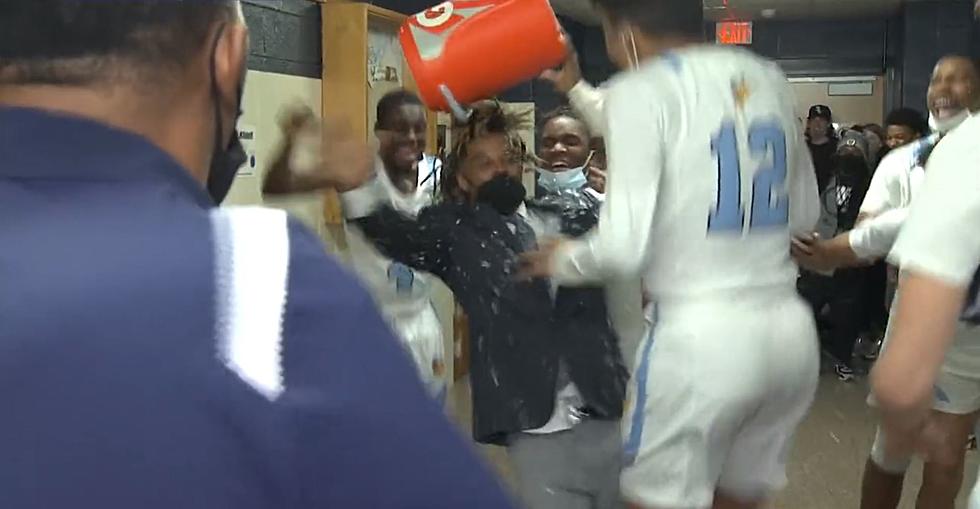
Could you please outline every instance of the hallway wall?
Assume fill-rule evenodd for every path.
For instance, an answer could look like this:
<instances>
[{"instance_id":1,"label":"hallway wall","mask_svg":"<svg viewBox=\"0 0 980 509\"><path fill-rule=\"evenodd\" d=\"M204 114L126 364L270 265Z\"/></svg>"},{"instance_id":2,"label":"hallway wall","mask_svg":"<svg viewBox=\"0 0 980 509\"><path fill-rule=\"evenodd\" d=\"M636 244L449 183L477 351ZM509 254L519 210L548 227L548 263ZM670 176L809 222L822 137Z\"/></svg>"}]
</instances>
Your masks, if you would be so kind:
<instances>
[{"instance_id":1,"label":"hallway wall","mask_svg":"<svg viewBox=\"0 0 980 509\"><path fill-rule=\"evenodd\" d=\"M797 102L797 113L800 120L805 120L810 106L820 104L829 106L833 113L835 122L844 124L867 123L875 123L882 124L884 120L884 96L885 80L881 77L877 77L873 83L874 91L872 96L828 96L828 83L819 81L815 82L792 82L791 86L796 96Z\"/></svg>"}]
</instances>

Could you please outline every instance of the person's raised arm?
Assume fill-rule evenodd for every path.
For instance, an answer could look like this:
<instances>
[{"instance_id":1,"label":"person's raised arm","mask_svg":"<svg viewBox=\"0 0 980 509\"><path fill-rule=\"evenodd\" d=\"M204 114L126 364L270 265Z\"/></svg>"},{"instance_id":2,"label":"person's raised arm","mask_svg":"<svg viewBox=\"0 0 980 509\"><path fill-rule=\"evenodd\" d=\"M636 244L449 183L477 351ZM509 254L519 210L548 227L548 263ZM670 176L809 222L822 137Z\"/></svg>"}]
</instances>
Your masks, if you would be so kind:
<instances>
[{"instance_id":1,"label":"person's raised arm","mask_svg":"<svg viewBox=\"0 0 980 509\"><path fill-rule=\"evenodd\" d=\"M640 272L647 257L663 166L663 122L660 101L653 91L624 81L609 92L606 105L606 117L609 128L606 140L609 169L605 200L600 214L599 227L582 239L565 243L557 248L551 261L551 269L554 280L562 284L581 284L633 276Z\"/></svg>"},{"instance_id":2,"label":"person's raised arm","mask_svg":"<svg viewBox=\"0 0 980 509\"><path fill-rule=\"evenodd\" d=\"M890 209L878 215L869 218L859 224L852 230L838 235L832 239L800 238L794 240L793 256L800 265L810 270L825 272L842 268L866 266L876 260L885 257L890 251L896 240L908 214L909 208Z\"/></svg>"},{"instance_id":3,"label":"person's raised arm","mask_svg":"<svg viewBox=\"0 0 980 509\"><path fill-rule=\"evenodd\" d=\"M879 164L872 178L861 204L857 220L858 224L889 210L903 205L896 202L896 197L900 196L900 181L907 172L908 159L904 155L909 148L903 148L889 153Z\"/></svg>"},{"instance_id":4,"label":"person's raised arm","mask_svg":"<svg viewBox=\"0 0 980 509\"><path fill-rule=\"evenodd\" d=\"M577 55L573 47L569 44L566 59L561 68L546 70L540 75L540 79L551 83L557 91L565 95L572 107L582 115L587 125L594 135L605 136L604 100L604 93L592 86L583 79Z\"/></svg>"},{"instance_id":5,"label":"person's raised arm","mask_svg":"<svg viewBox=\"0 0 980 509\"><path fill-rule=\"evenodd\" d=\"M341 192L358 187L368 180L373 173L374 157L370 152L366 143L353 137L344 122L332 118L320 123L309 108L299 107L285 111L280 121L280 126L284 136L282 144L275 152L269 170L264 177L263 194L272 195L303 193L336 189Z\"/></svg>"},{"instance_id":6,"label":"person's raised arm","mask_svg":"<svg viewBox=\"0 0 980 509\"><path fill-rule=\"evenodd\" d=\"M279 152L266 179L264 193L297 193L329 189L334 189L341 193L345 217L365 234L384 255L414 268L440 275L448 265L448 244L444 242L452 228L439 221L439 215L425 210L416 218L409 217L394 210L390 205L390 197L378 179L375 170L376 159L369 152L366 143L353 138L342 122L326 122L318 126L310 111L299 110L285 116L282 125L285 137L284 146Z\"/></svg>"},{"instance_id":7,"label":"person's raised arm","mask_svg":"<svg viewBox=\"0 0 980 509\"><path fill-rule=\"evenodd\" d=\"M885 257L894 245L898 237L900 231L908 216L909 207L888 210L865 220L847 234L848 245L858 260L871 260Z\"/></svg>"},{"instance_id":8,"label":"person's raised arm","mask_svg":"<svg viewBox=\"0 0 980 509\"><path fill-rule=\"evenodd\" d=\"M391 206L390 198L380 182L376 179L366 185L341 194L345 218L368 238L381 253L390 258L413 268L443 276L450 266L450 239L456 221L448 215L449 208L438 206L424 207L416 218L398 211Z\"/></svg>"},{"instance_id":9,"label":"person's raised arm","mask_svg":"<svg viewBox=\"0 0 980 509\"><path fill-rule=\"evenodd\" d=\"M375 308L369 295L348 275L324 254L322 244L312 235L292 225L289 288L283 331L284 391L274 404L283 412L291 460L287 465L289 481L297 486L298 507L324 508L421 509L514 509L500 485L435 402L424 391L411 362Z\"/></svg>"}]
</instances>

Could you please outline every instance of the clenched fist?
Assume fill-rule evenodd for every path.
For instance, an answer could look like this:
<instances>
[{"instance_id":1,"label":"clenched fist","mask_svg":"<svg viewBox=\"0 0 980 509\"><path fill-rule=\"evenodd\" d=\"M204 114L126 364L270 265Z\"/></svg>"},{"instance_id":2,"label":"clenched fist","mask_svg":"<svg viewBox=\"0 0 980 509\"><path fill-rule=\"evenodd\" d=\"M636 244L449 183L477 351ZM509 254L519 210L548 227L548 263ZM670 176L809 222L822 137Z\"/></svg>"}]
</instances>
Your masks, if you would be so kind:
<instances>
[{"instance_id":1,"label":"clenched fist","mask_svg":"<svg viewBox=\"0 0 980 509\"><path fill-rule=\"evenodd\" d=\"M331 188L344 192L363 185L374 176L374 157L365 141L353 135L346 122L340 119L325 119L321 122L307 106L289 108L280 115L279 123L284 135L284 142L265 180L264 192L271 194L284 194L317 191Z\"/></svg>"}]
</instances>

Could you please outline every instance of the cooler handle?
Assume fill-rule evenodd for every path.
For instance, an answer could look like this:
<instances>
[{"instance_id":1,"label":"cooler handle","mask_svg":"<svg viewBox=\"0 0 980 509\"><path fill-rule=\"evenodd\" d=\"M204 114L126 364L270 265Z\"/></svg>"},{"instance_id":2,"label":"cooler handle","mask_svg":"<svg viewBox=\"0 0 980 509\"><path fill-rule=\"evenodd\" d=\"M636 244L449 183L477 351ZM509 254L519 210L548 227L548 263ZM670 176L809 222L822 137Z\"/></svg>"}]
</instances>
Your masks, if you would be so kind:
<instances>
[{"instance_id":1,"label":"cooler handle","mask_svg":"<svg viewBox=\"0 0 980 509\"><path fill-rule=\"evenodd\" d=\"M457 101L448 87L444 84L440 84L438 88L440 92L446 100L447 103L451 111L458 121L463 122L467 122L472 114L472 111L467 109Z\"/></svg>"}]
</instances>

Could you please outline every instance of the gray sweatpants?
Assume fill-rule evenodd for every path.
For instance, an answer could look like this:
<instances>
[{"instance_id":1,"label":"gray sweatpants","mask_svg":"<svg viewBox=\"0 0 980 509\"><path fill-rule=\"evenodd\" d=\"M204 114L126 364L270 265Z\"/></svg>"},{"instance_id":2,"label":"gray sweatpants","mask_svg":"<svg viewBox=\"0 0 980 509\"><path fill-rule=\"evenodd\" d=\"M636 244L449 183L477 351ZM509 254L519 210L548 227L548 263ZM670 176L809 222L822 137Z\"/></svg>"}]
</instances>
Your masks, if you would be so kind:
<instances>
[{"instance_id":1,"label":"gray sweatpants","mask_svg":"<svg viewBox=\"0 0 980 509\"><path fill-rule=\"evenodd\" d=\"M517 476L520 497L528 509L617 509L622 507L619 488L619 477L622 464L622 442L619 422L586 419L570 430L551 434L539 435L523 433L513 435L508 446L508 454Z\"/></svg>"}]
</instances>

